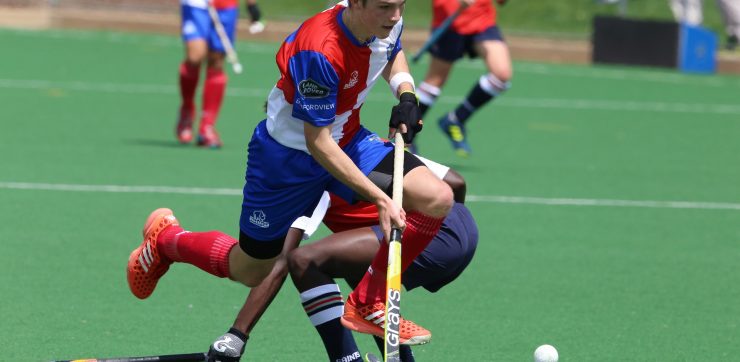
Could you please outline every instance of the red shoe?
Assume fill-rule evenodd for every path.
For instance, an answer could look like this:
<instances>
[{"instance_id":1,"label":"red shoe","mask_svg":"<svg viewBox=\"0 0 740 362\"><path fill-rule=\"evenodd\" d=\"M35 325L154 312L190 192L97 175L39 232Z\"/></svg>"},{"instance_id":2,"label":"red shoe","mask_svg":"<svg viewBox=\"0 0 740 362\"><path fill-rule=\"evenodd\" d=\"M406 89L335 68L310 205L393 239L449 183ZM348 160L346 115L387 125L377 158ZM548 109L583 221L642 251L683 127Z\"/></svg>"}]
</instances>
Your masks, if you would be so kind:
<instances>
[{"instance_id":1,"label":"red shoe","mask_svg":"<svg viewBox=\"0 0 740 362\"><path fill-rule=\"evenodd\" d=\"M193 109L181 108L179 114L178 121L176 127L176 135L180 143L185 144L190 143L193 138L193 133L192 129L194 114L195 113Z\"/></svg>"},{"instance_id":2,"label":"red shoe","mask_svg":"<svg viewBox=\"0 0 740 362\"><path fill-rule=\"evenodd\" d=\"M222 143L220 139L219 135L213 126L207 126L200 129L197 139L197 145L202 147L217 148L222 147Z\"/></svg>"},{"instance_id":3,"label":"red shoe","mask_svg":"<svg viewBox=\"0 0 740 362\"><path fill-rule=\"evenodd\" d=\"M371 334L382 338L384 337L385 307L384 303L378 302L371 305L359 306L355 306L349 298L344 306L344 313L341 319L342 325L351 330L361 333ZM431 339L431 332L424 328L410 321L401 318L399 337L401 345L416 345L428 343Z\"/></svg>"},{"instance_id":4,"label":"red shoe","mask_svg":"<svg viewBox=\"0 0 740 362\"><path fill-rule=\"evenodd\" d=\"M137 297L141 299L145 299L151 295L155 288L158 281L167 271L172 262L163 255L159 254L157 247L157 239L161 232L170 226L180 225L170 209L161 208L152 212L149 216L144 227L143 232L144 239L141 245L134 250L130 255L128 263L127 272L128 285L132 293Z\"/></svg>"}]
</instances>

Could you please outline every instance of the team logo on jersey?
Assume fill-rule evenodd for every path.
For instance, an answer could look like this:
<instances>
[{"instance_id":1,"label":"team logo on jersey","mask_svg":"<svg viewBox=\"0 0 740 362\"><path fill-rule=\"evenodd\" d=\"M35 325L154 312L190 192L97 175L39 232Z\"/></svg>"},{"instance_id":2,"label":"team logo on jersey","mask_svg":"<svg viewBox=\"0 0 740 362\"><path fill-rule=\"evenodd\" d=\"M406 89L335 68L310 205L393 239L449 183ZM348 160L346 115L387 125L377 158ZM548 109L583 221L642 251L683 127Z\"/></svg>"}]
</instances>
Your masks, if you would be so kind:
<instances>
[{"instance_id":1,"label":"team logo on jersey","mask_svg":"<svg viewBox=\"0 0 740 362\"><path fill-rule=\"evenodd\" d=\"M345 83L344 89L348 89L353 87L357 84L359 75L359 72L355 70L351 74L351 76L349 81L346 85Z\"/></svg>"},{"instance_id":2,"label":"team logo on jersey","mask_svg":"<svg viewBox=\"0 0 740 362\"><path fill-rule=\"evenodd\" d=\"M249 218L250 223L251 223L261 228L267 228L271 225L266 221L266 217L265 213L261 210L255 210Z\"/></svg>"},{"instance_id":3,"label":"team logo on jersey","mask_svg":"<svg viewBox=\"0 0 740 362\"><path fill-rule=\"evenodd\" d=\"M301 95L306 98L326 98L329 94L329 88L309 78L302 81L298 84L298 89Z\"/></svg>"},{"instance_id":4,"label":"team logo on jersey","mask_svg":"<svg viewBox=\"0 0 740 362\"><path fill-rule=\"evenodd\" d=\"M387 48L386 50L387 54L387 59L390 60L393 54L393 50L395 49L395 43L390 43Z\"/></svg>"}]
</instances>

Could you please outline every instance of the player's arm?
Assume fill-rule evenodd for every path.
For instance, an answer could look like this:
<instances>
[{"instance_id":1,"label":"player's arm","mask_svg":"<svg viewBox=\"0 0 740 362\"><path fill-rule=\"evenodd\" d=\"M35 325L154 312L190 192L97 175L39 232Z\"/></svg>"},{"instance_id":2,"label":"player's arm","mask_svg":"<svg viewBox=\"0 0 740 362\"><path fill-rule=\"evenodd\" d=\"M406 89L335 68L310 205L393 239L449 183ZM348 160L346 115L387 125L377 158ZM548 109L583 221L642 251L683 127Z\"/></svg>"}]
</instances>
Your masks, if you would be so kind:
<instances>
[{"instance_id":1,"label":"player's arm","mask_svg":"<svg viewBox=\"0 0 740 362\"><path fill-rule=\"evenodd\" d=\"M384 233L389 240L391 224L401 228L405 227L403 210L397 207L388 196L366 177L333 139L329 126L317 127L309 123L304 123L304 133L308 150L317 162L323 166L331 175L367 200L375 204L378 209L380 226Z\"/></svg>"}]
</instances>

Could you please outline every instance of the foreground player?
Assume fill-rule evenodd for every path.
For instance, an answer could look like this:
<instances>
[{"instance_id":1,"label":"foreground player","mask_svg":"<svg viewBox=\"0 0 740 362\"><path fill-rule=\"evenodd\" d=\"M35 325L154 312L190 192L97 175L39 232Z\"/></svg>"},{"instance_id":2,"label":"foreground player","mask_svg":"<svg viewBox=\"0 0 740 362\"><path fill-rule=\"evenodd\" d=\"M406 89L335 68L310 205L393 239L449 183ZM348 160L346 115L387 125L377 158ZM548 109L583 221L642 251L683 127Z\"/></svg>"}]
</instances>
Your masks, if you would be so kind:
<instances>
[{"instance_id":1,"label":"foreground player","mask_svg":"<svg viewBox=\"0 0 740 362\"><path fill-rule=\"evenodd\" d=\"M225 50L208 12L209 2L216 9L220 20L233 45L238 15L238 0L181 0L181 9L182 23L181 27L182 39L185 44L185 58L179 68L179 83L182 102L180 108L176 128L176 134L179 141L184 144L193 141L193 124L196 114L194 99L200 76L201 67L206 61L206 77L202 97L202 110L197 139L197 144L204 147L219 148L222 144L215 127L226 88L227 77L223 69Z\"/></svg>"},{"instance_id":2,"label":"foreground player","mask_svg":"<svg viewBox=\"0 0 740 362\"><path fill-rule=\"evenodd\" d=\"M288 260L287 255L297 247L301 239L307 239L315 231L322 219L331 230L340 231L358 228L366 228L343 234L349 238L346 243L335 241L342 238L331 237L330 245L345 245L335 251L347 253L344 260L358 260L359 266L354 269L353 287L355 285L379 249L386 246L378 243L378 235L366 226L374 226L377 232L377 209L370 203L348 204L334 195L328 211L329 200L328 193L310 217L302 217L293 224L289 232L281 255L270 274L259 286L252 289L230 330L215 341L209 351L209 356L222 361L236 361L240 358L252 329L279 291L288 273ZM427 281L418 285L431 285L433 280L440 281L448 277L450 282L469 261L475 246L472 240L478 238L468 237L459 232L455 241L448 240L443 235L450 235L449 229L444 226L415 263L420 264L430 273L434 268L435 275L426 274L422 276L413 265L406 272L411 274L410 280L418 279ZM340 325L339 318L342 314L343 307L322 314L331 313L336 319L331 324L316 327L325 341L333 341L331 345L325 344L332 361L343 358L347 362L359 357L359 353L349 331ZM466 185L464 179L457 173L447 167L428 160L423 160L433 173L450 185L455 193L455 201L460 203L464 201ZM308 256L318 252L312 247L292 255L295 268L294 275L302 275L303 263ZM316 259L328 262L330 258L340 258L333 252L320 256ZM230 348L218 351L215 347L228 339ZM453 207L452 213L459 216L459 204ZM436 269L428 264L432 260L437 262ZM404 347L402 353L409 356L410 350ZM341 298L332 300L342 306ZM451 219L449 215L445 222L449 227ZM440 264L450 268L442 272ZM319 312L318 309L311 308L311 314ZM406 281L407 289L411 286L411 281ZM474 223L469 232L475 231ZM353 245L363 249L354 250ZM471 217L466 223L473 223ZM427 289L438 289L431 286ZM438 244L444 240L443 246ZM222 238L229 238L223 234Z\"/></svg>"},{"instance_id":3,"label":"foreground player","mask_svg":"<svg viewBox=\"0 0 740 362\"><path fill-rule=\"evenodd\" d=\"M353 229L361 224L372 225L375 221L377 210L371 205L347 205L333 198L338 204L329 209L324 221L335 234L314 243L300 247L289 254L289 261L291 276L300 296L305 312L321 337L330 361L348 361L359 360L360 353L352 335L344 325L361 322L365 326L353 326L353 330L362 329L373 334L382 354L384 346L383 337L384 314L374 315L372 321L358 318L348 321L343 306L339 287L332 278L345 278L350 286L355 286L378 250L385 247L382 234L376 226ZM441 229L426 248L403 273L402 281L407 290L422 286L431 292L435 292L458 277L471 261L478 242L478 231L473 217L463 204L456 203L444 222ZM415 361L409 345L402 345L400 349L401 360L405 362Z\"/></svg>"},{"instance_id":4,"label":"foreground player","mask_svg":"<svg viewBox=\"0 0 740 362\"><path fill-rule=\"evenodd\" d=\"M276 57L281 77L268 98L267 119L259 123L249 144L246 178L240 223L239 248L234 248L221 233L184 233L172 227L177 221L168 209L161 209L150 216L143 243L130 254L127 275L130 288L138 298L147 298L172 262L181 260L198 266L216 275L227 276L250 287L258 286L270 272L284 247L284 241L293 221L314 209L326 189L348 201L367 200L377 206L380 226L385 238L389 237L391 225L404 228L404 262L412 260L425 248L439 229L453 203L452 190L411 154L405 153L404 188L404 210L397 207L390 198L393 160L392 146L360 125L359 111L372 87L381 75L390 84L392 92L401 101L391 110L390 132L401 131L407 144L421 128L413 82L400 44L404 0L352 0L337 5L305 21L282 45ZM379 301L384 300L385 268L363 278L349 307L372 314ZM429 339L431 334L405 321L402 330L421 331L427 335L402 335L401 339ZM377 262L387 264L387 248L381 248ZM161 251L158 247L159 240L172 240L163 243Z\"/></svg>"},{"instance_id":5,"label":"foreground player","mask_svg":"<svg viewBox=\"0 0 740 362\"><path fill-rule=\"evenodd\" d=\"M449 112L438 121L439 126L448 138L457 154L464 157L472 153L468 143L465 123L474 112L509 88L512 75L512 66L508 47L496 22L496 9L489 0L432 0L434 16L431 28L436 28L460 7L464 9L440 39L430 48L431 60L424 82L419 85L418 90L422 118L440 95L455 62L466 54L471 57L481 56L489 72L481 77L465 98L454 110ZM507 0L496 0L502 6Z\"/></svg>"}]
</instances>

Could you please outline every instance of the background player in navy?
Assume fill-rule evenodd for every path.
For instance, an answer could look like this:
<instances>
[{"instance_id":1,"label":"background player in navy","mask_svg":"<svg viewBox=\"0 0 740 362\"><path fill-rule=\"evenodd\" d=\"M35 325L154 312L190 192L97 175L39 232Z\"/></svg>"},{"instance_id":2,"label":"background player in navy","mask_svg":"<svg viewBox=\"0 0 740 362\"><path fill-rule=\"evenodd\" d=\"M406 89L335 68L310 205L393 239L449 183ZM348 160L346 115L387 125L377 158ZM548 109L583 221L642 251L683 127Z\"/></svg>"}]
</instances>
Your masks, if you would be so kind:
<instances>
[{"instance_id":1,"label":"background player in navy","mask_svg":"<svg viewBox=\"0 0 740 362\"><path fill-rule=\"evenodd\" d=\"M480 77L465 99L453 110L449 112L439 120L438 125L447 136L458 155L468 156L472 150L467 141L466 122L474 112L509 88L512 75L512 66L509 51L499 28L496 24L496 9L489 0L433 0L433 15L432 28L436 28L461 7L464 9L444 34L430 49L431 61L423 83L419 85L418 92L422 117L440 95L455 62L467 54L471 57L481 56L489 73ZM506 0L496 0L500 4L504 4Z\"/></svg>"}]
</instances>

